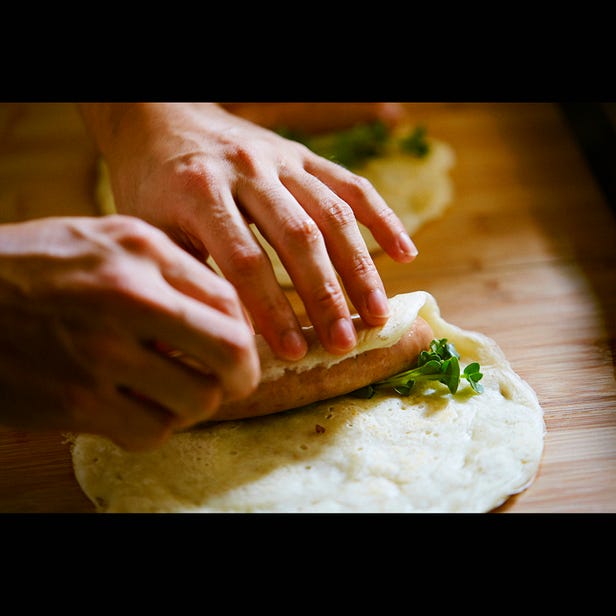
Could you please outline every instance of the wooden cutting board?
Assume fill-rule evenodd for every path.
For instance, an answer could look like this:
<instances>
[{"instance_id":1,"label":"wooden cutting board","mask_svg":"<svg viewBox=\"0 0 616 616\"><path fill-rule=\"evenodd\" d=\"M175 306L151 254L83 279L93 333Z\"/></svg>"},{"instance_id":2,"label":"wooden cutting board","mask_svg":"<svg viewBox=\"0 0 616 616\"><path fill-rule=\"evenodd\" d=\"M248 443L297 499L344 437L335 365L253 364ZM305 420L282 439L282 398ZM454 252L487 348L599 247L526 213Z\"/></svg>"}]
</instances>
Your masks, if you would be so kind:
<instances>
[{"instance_id":1,"label":"wooden cutting board","mask_svg":"<svg viewBox=\"0 0 616 616\"><path fill-rule=\"evenodd\" d=\"M548 103L424 103L407 105L417 122L425 125L430 134L449 143L456 151L456 165L452 172L456 195L444 216L413 235L421 254L412 265L395 265L383 254L375 257L389 295L421 289L435 295L445 319L461 327L486 333L498 342L516 371L534 388L543 407L548 431L540 471L533 485L498 509L507 512L608 512L616 510L616 387L615 375L616 287L616 220L556 106ZM94 214L95 151L72 104L0 104L0 223L53 214ZM0 512L89 512L94 510L73 478L69 448L61 433L38 434L0 429ZM293 304L301 311L301 304L291 292Z\"/></svg>"}]
</instances>

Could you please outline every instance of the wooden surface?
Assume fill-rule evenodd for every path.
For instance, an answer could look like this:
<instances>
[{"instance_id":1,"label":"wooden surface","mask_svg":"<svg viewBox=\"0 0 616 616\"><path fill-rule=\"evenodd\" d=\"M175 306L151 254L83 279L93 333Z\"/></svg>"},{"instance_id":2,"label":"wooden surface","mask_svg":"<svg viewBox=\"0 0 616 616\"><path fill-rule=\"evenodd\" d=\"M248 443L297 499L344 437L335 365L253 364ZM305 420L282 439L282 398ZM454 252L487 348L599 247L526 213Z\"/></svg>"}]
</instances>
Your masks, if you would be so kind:
<instances>
[{"instance_id":1,"label":"wooden surface","mask_svg":"<svg viewBox=\"0 0 616 616\"><path fill-rule=\"evenodd\" d=\"M435 295L445 319L465 329L480 331L495 339L519 374L534 388L543 407L548 431L540 471L533 485L498 509L503 512L616 512L616 385L615 381L616 279L616 220L556 106L547 103L423 104L408 105L418 123L424 123L432 135L450 143L458 156L452 174L456 193L446 215L413 235L421 254L412 265L396 265L382 255L375 257L389 295L421 289ZM0 103L0 223L53 214L95 214L93 192L96 154L71 104L34 104ZM60 433L33 434L0 428L0 512L93 512L74 478L68 446Z\"/></svg>"}]
</instances>

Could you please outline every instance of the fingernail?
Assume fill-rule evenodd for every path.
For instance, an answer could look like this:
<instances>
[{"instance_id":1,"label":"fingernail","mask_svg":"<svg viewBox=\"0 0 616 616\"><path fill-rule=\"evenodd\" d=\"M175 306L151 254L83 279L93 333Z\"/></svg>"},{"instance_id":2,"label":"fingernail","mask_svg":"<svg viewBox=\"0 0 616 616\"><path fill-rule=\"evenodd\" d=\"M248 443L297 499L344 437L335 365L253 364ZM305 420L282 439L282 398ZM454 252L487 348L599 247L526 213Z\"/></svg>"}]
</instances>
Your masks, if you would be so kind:
<instances>
[{"instance_id":1,"label":"fingernail","mask_svg":"<svg viewBox=\"0 0 616 616\"><path fill-rule=\"evenodd\" d=\"M285 331L281 338L281 345L286 357L291 360L297 360L302 358L307 351L307 344L305 339L296 329L290 329Z\"/></svg>"},{"instance_id":2,"label":"fingernail","mask_svg":"<svg viewBox=\"0 0 616 616\"><path fill-rule=\"evenodd\" d=\"M398 245L402 253L410 257L416 257L418 254L418 249L406 232L401 232L399 235Z\"/></svg>"},{"instance_id":3,"label":"fingernail","mask_svg":"<svg viewBox=\"0 0 616 616\"><path fill-rule=\"evenodd\" d=\"M356 336L355 329L351 321L346 318L340 318L331 324L329 332L332 345L342 352L350 350L356 345Z\"/></svg>"},{"instance_id":4,"label":"fingernail","mask_svg":"<svg viewBox=\"0 0 616 616\"><path fill-rule=\"evenodd\" d=\"M390 316L390 310L389 303L386 296L382 290L378 289L373 289L368 295L366 301L367 309L371 316L378 318L384 318Z\"/></svg>"}]
</instances>

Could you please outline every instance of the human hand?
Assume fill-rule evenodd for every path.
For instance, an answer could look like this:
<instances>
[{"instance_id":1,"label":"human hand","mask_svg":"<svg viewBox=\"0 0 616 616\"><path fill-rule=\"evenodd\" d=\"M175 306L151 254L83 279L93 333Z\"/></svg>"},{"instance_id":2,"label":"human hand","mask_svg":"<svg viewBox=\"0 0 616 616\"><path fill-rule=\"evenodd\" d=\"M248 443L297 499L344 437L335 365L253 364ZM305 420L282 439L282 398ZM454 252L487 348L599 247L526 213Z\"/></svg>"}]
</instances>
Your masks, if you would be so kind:
<instances>
[{"instance_id":1,"label":"human hand","mask_svg":"<svg viewBox=\"0 0 616 616\"><path fill-rule=\"evenodd\" d=\"M127 449L148 449L163 443L173 432L211 417L222 401L242 398L256 388L261 375L254 337L233 286L181 249L161 231L136 218L117 216L98 218L52 218L0 226L0 389L2 396L0 423L26 429L55 429L103 434ZM167 356L160 349L178 349L208 369L205 375Z\"/></svg>"},{"instance_id":2,"label":"human hand","mask_svg":"<svg viewBox=\"0 0 616 616\"><path fill-rule=\"evenodd\" d=\"M398 262L410 262L417 253L401 222L367 180L311 152L308 148L236 116L211 103L179 104L82 105L82 110L108 165L117 210L140 217L163 229L176 242L204 261L210 254L226 278L233 284L256 326L278 356L292 360L302 358L307 349L298 320L277 281L269 260L247 224L252 221L278 254L306 308L306 312L323 346L332 353L345 353L356 345L356 337L344 291L365 323L373 327L386 323L389 313L385 289L356 223L363 222L386 252Z\"/></svg>"}]
</instances>

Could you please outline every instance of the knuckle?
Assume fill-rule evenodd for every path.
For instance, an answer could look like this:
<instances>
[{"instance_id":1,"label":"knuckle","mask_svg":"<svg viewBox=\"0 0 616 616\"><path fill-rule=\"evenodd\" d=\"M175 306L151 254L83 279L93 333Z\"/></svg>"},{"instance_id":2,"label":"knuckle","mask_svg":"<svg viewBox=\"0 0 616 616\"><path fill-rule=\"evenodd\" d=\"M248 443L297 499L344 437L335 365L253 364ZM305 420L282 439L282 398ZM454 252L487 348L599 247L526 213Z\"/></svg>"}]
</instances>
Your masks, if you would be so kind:
<instances>
[{"instance_id":1,"label":"knuckle","mask_svg":"<svg viewBox=\"0 0 616 616\"><path fill-rule=\"evenodd\" d=\"M356 222L354 213L350 207L345 203L339 200L333 200L323 204L323 210L328 223L340 227L345 227Z\"/></svg>"},{"instance_id":2,"label":"knuckle","mask_svg":"<svg viewBox=\"0 0 616 616\"><path fill-rule=\"evenodd\" d=\"M355 174L352 173L347 180L346 184L346 188L352 198L357 199L368 193L371 193L375 190L371 182L366 177Z\"/></svg>"},{"instance_id":3,"label":"knuckle","mask_svg":"<svg viewBox=\"0 0 616 616\"><path fill-rule=\"evenodd\" d=\"M263 165L263 150L268 144L262 139L259 138L239 143L237 139L231 137L227 139L223 136L220 144L221 148L220 152L222 156L215 158L211 158L204 159L200 157L196 160L192 160L188 167L198 174L218 173L220 171L224 172L224 164L220 161L225 161L242 173L250 177L259 175Z\"/></svg>"},{"instance_id":4,"label":"knuckle","mask_svg":"<svg viewBox=\"0 0 616 616\"><path fill-rule=\"evenodd\" d=\"M316 223L311 218L305 217L287 220L285 224L285 236L288 242L294 247L298 247L301 249L309 248L317 243L321 240L321 233Z\"/></svg>"},{"instance_id":5,"label":"knuckle","mask_svg":"<svg viewBox=\"0 0 616 616\"><path fill-rule=\"evenodd\" d=\"M215 191L218 184L217 179L219 172L215 165L209 164L205 159L194 157L182 161L175 171L177 181L180 187L190 193L195 193L199 195L204 195L212 198L216 198Z\"/></svg>"},{"instance_id":6,"label":"knuckle","mask_svg":"<svg viewBox=\"0 0 616 616\"><path fill-rule=\"evenodd\" d=\"M127 251L139 254L150 251L153 243L161 232L139 218L121 215L112 215L107 222L107 228L117 244Z\"/></svg>"},{"instance_id":7,"label":"knuckle","mask_svg":"<svg viewBox=\"0 0 616 616\"><path fill-rule=\"evenodd\" d=\"M357 251L352 256L350 262L350 271L355 277L365 278L374 274L376 269L371 257L366 253Z\"/></svg>"},{"instance_id":8,"label":"knuckle","mask_svg":"<svg viewBox=\"0 0 616 616\"><path fill-rule=\"evenodd\" d=\"M345 304L344 296L340 287L336 282L331 281L327 281L314 293L313 298L317 305L321 306L324 310L329 309L333 306L338 310L343 308Z\"/></svg>"},{"instance_id":9,"label":"knuckle","mask_svg":"<svg viewBox=\"0 0 616 616\"><path fill-rule=\"evenodd\" d=\"M100 288L108 291L118 289L123 289L131 288L128 280L130 277L130 272L125 261L120 258L115 258L111 257L104 262L97 273L97 284Z\"/></svg>"},{"instance_id":10,"label":"knuckle","mask_svg":"<svg viewBox=\"0 0 616 616\"><path fill-rule=\"evenodd\" d=\"M97 298L105 305L112 305L116 306L125 305L140 305L144 303L144 296L142 295L141 286L135 276L135 272L131 264L122 259L117 258L108 260L99 270L95 291Z\"/></svg>"},{"instance_id":11,"label":"knuckle","mask_svg":"<svg viewBox=\"0 0 616 616\"><path fill-rule=\"evenodd\" d=\"M246 246L236 247L227 255L225 268L229 273L229 277L233 280L251 278L258 275L267 269L269 265L269 261L262 249L255 245L254 247Z\"/></svg>"},{"instance_id":12,"label":"knuckle","mask_svg":"<svg viewBox=\"0 0 616 616\"><path fill-rule=\"evenodd\" d=\"M246 144L242 144L234 143L230 153L230 158L235 162L237 166L250 175L257 175L260 165L258 164L259 158L255 148L250 143Z\"/></svg>"}]
</instances>

